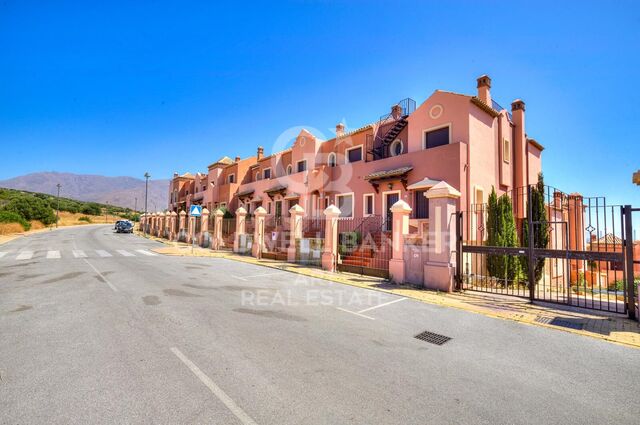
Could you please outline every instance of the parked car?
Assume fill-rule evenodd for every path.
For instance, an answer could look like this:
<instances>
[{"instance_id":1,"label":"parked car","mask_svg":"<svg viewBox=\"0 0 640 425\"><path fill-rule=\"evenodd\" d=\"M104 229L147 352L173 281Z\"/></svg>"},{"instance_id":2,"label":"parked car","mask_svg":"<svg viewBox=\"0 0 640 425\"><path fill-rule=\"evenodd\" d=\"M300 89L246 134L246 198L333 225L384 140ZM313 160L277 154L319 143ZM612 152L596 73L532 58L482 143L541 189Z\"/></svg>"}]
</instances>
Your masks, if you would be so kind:
<instances>
[{"instance_id":1,"label":"parked car","mask_svg":"<svg viewBox=\"0 0 640 425\"><path fill-rule=\"evenodd\" d=\"M116 233L133 233L133 228L134 228L133 224L129 221L125 220L119 220L118 222L117 220L115 227Z\"/></svg>"}]
</instances>

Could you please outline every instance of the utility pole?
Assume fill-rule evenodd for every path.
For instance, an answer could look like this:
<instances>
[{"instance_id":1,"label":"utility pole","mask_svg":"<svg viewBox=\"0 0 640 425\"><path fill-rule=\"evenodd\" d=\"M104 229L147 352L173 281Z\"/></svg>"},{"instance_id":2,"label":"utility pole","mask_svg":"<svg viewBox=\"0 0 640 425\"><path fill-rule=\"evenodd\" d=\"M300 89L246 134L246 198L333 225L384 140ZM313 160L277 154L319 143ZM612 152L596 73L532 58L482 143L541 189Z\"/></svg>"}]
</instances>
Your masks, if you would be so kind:
<instances>
[{"instance_id":1,"label":"utility pole","mask_svg":"<svg viewBox=\"0 0 640 425\"><path fill-rule=\"evenodd\" d=\"M61 184L59 183L56 185L57 189L57 201L56 220L56 228L58 228L59 222L59 204L60 192Z\"/></svg>"},{"instance_id":2,"label":"utility pole","mask_svg":"<svg viewBox=\"0 0 640 425\"><path fill-rule=\"evenodd\" d=\"M135 197L134 209L134 213L137 213L137 197Z\"/></svg>"},{"instance_id":3,"label":"utility pole","mask_svg":"<svg viewBox=\"0 0 640 425\"><path fill-rule=\"evenodd\" d=\"M147 213L148 199L148 181L151 175L147 172L145 172L144 176L146 180L145 183L145 202L144 206L145 210L144 212L145 214L145 218L144 233L146 237L147 222L146 224L147 216L146 218Z\"/></svg>"},{"instance_id":4,"label":"utility pole","mask_svg":"<svg viewBox=\"0 0 640 425\"><path fill-rule=\"evenodd\" d=\"M108 221L108 213L109 203L106 203L107 207L105 209L105 225Z\"/></svg>"}]
</instances>

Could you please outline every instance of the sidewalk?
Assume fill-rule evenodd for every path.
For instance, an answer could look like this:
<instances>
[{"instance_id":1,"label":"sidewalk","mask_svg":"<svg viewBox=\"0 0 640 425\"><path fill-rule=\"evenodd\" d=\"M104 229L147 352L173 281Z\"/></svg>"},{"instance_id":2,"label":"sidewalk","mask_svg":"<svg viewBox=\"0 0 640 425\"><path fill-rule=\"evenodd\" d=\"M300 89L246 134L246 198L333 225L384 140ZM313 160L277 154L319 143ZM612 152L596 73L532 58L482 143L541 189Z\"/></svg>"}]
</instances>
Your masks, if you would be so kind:
<instances>
[{"instance_id":1,"label":"sidewalk","mask_svg":"<svg viewBox=\"0 0 640 425\"><path fill-rule=\"evenodd\" d=\"M499 295L471 292L445 293L392 284L383 279L348 273L332 273L316 268L274 260L259 259L249 256L241 256L228 251L213 251L207 248L193 247L185 243L169 242L161 238L149 237L167 245L152 251L165 255L211 257L222 258L269 267L344 284L400 295L427 303L455 308L495 318L514 321L531 325L545 327L599 339L640 349L640 323L621 316L602 312L581 310L565 306L542 303L530 304L526 299Z\"/></svg>"}]
</instances>

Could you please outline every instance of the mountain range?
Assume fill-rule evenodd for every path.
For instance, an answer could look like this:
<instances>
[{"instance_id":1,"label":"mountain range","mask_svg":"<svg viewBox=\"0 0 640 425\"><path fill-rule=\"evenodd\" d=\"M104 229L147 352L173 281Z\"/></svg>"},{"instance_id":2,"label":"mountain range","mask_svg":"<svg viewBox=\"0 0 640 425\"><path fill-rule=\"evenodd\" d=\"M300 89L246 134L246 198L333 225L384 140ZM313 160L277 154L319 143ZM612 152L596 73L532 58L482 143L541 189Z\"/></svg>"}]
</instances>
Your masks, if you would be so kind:
<instances>
[{"instance_id":1,"label":"mountain range","mask_svg":"<svg viewBox=\"0 0 640 425\"><path fill-rule=\"evenodd\" d=\"M60 196L78 200L104 203L133 209L137 206L140 211L144 211L145 184L144 180L132 177L110 177L98 175L90 175L59 172L37 172L0 181L0 187L57 195L57 183L61 184ZM169 179L159 179L157 180L149 180L148 191L148 211L162 211L167 207Z\"/></svg>"}]
</instances>

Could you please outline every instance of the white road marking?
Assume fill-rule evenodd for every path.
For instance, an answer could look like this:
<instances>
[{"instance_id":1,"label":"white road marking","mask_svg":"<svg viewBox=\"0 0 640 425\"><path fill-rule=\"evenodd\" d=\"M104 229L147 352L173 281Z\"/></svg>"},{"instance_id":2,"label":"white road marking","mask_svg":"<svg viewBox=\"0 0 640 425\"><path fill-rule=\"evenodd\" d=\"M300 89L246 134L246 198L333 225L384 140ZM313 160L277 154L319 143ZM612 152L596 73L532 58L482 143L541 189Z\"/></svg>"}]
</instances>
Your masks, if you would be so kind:
<instances>
[{"instance_id":1,"label":"white road marking","mask_svg":"<svg viewBox=\"0 0 640 425\"><path fill-rule=\"evenodd\" d=\"M276 275L284 273L288 273L283 271L282 271L280 272L268 273L255 275L245 276L231 276L233 277L240 280L245 281L248 279Z\"/></svg>"},{"instance_id":2,"label":"white road marking","mask_svg":"<svg viewBox=\"0 0 640 425\"><path fill-rule=\"evenodd\" d=\"M123 256L127 257L131 257L135 256L135 255L125 250L117 250L117 252Z\"/></svg>"},{"instance_id":3,"label":"white road marking","mask_svg":"<svg viewBox=\"0 0 640 425\"><path fill-rule=\"evenodd\" d=\"M381 304L371 307L358 311L358 313L362 313L376 309L382 307L392 304L402 301L406 300L406 298L401 298L385 303Z\"/></svg>"},{"instance_id":4,"label":"white road marking","mask_svg":"<svg viewBox=\"0 0 640 425\"><path fill-rule=\"evenodd\" d=\"M0 258L3 258L7 253L8 252L0 252Z\"/></svg>"},{"instance_id":5,"label":"white road marking","mask_svg":"<svg viewBox=\"0 0 640 425\"><path fill-rule=\"evenodd\" d=\"M99 256L104 258L105 257L112 257L112 255L108 252L104 250L96 250L96 252Z\"/></svg>"},{"instance_id":6,"label":"white road marking","mask_svg":"<svg viewBox=\"0 0 640 425\"><path fill-rule=\"evenodd\" d=\"M367 316L358 312L356 312L342 308L338 307L336 307L336 309L344 312L350 313L357 316L371 320L375 320L374 318Z\"/></svg>"},{"instance_id":7,"label":"white road marking","mask_svg":"<svg viewBox=\"0 0 640 425\"><path fill-rule=\"evenodd\" d=\"M73 250L72 252L75 258L86 258L87 256L83 250Z\"/></svg>"},{"instance_id":8,"label":"white road marking","mask_svg":"<svg viewBox=\"0 0 640 425\"><path fill-rule=\"evenodd\" d=\"M156 256L157 254L144 249L140 249L135 251L145 255L150 256Z\"/></svg>"},{"instance_id":9,"label":"white road marking","mask_svg":"<svg viewBox=\"0 0 640 425\"><path fill-rule=\"evenodd\" d=\"M244 425L257 425L257 423L245 412L218 386L190 360L179 350L175 347L169 348L196 376Z\"/></svg>"},{"instance_id":10,"label":"white road marking","mask_svg":"<svg viewBox=\"0 0 640 425\"><path fill-rule=\"evenodd\" d=\"M33 251L22 251L17 255L16 260L27 260L32 258L34 253Z\"/></svg>"},{"instance_id":11,"label":"white road marking","mask_svg":"<svg viewBox=\"0 0 640 425\"><path fill-rule=\"evenodd\" d=\"M83 261L87 263L107 284L114 292L118 292L118 288L113 285L105 276L101 273L87 260L83 258Z\"/></svg>"},{"instance_id":12,"label":"white road marking","mask_svg":"<svg viewBox=\"0 0 640 425\"><path fill-rule=\"evenodd\" d=\"M48 251L46 255L46 258L49 259L60 259L61 257L60 251L56 251L58 250L54 251Z\"/></svg>"}]
</instances>

